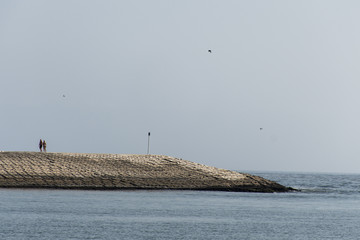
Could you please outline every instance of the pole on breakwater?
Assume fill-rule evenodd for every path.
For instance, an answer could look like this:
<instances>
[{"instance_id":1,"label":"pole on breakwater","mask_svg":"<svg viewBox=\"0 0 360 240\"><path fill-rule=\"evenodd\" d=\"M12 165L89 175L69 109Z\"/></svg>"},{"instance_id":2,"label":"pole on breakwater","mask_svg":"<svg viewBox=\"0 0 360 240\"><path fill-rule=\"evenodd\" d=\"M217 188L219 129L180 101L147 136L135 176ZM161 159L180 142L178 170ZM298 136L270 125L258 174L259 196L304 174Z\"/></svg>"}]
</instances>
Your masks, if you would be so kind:
<instances>
[{"instance_id":1,"label":"pole on breakwater","mask_svg":"<svg viewBox=\"0 0 360 240\"><path fill-rule=\"evenodd\" d=\"M147 155L149 155L150 143L150 132L148 132L148 142Z\"/></svg>"}]
</instances>

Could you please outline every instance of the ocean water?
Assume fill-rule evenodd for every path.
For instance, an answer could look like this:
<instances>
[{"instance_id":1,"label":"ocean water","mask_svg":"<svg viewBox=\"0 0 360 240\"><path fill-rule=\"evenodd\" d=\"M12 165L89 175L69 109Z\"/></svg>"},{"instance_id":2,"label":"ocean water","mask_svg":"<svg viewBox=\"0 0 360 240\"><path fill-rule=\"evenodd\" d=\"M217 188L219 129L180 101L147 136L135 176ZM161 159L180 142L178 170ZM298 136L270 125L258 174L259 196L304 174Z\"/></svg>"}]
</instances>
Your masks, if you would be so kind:
<instances>
[{"instance_id":1,"label":"ocean water","mask_svg":"<svg viewBox=\"0 0 360 240\"><path fill-rule=\"evenodd\" d=\"M360 175L285 173L253 173L255 174L301 190L301 192L281 193L251 193L192 191L101 191L0 189L0 239L154 239L308 239L360 239Z\"/></svg>"}]
</instances>

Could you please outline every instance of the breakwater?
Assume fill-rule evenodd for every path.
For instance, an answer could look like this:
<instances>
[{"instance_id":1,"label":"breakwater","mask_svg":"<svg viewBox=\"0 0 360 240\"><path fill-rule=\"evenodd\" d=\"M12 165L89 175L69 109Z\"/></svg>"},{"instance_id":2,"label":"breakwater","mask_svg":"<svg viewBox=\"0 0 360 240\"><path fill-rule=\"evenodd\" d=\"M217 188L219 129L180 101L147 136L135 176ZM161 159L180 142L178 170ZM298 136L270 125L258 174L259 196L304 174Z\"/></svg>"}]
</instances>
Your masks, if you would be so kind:
<instances>
[{"instance_id":1,"label":"breakwater","mask_svg":"<svg viewBox=\"0 0 360 240\"><path fill-rule=\"evenodd\" d=\"M29 152L0 152L0 188L49 188L72 189L125 190L137 189L201 190L234 191L257 192L285 192L292 189L257 176L208 166L168 156L158 155L116 154L59 153Z\"/></svg>"}]
</instances>

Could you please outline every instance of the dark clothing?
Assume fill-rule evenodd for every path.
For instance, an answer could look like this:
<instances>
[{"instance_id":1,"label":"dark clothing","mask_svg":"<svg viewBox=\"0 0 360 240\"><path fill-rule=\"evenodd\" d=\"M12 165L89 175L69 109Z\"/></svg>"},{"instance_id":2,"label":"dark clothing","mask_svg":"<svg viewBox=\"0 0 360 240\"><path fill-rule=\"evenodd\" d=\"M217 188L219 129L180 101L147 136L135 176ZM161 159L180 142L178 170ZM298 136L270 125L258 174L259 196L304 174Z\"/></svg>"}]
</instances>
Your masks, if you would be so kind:
<instances>
[{"instance_id":1,"label":"dark clothing","mask_svg":"<svg viewBox=\"0 0 360 240\"><path fill-rule=\"evenodd\" d=\"M43 142L40 138L39 146L40 152L42 152Z\"/></svg>"}]
</instances>

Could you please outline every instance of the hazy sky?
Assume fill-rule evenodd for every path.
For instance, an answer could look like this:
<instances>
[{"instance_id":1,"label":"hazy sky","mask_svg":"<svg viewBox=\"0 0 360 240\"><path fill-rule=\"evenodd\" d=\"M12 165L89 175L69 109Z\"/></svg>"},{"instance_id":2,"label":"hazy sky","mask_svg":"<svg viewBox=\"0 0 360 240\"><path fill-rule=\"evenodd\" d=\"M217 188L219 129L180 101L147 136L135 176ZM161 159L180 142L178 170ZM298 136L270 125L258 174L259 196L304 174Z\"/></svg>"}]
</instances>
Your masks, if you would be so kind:
<instances>
[{"instance_id":1,"label":"hazy sky","mask_svg":"<svg viewBox=\"0 0 360 240\"><path fill-rule=\"evenodd\" d=\"M28 1L0 0L0 151L38 151L38 142L41 137L47 141L49 152L129 153L144 154L147 150L147 132L151 132L150 153L168 155L212 166L236 170L328 172L349 172L360 173L360 5L359 1L304 0L300 1L276 0L234 1L164 0L101 1L83 0Z\"/></svg>"}]
</instances>

